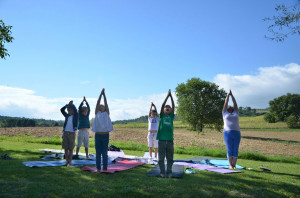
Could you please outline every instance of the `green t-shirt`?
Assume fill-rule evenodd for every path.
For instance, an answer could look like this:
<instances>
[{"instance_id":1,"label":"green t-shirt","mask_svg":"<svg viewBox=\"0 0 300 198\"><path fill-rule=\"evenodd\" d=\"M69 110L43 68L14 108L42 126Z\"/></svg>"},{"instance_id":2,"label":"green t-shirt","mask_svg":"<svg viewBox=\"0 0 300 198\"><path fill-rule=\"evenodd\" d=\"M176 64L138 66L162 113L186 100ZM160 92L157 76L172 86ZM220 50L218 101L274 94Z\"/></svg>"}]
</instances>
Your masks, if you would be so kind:
<instances>
[{"instance_id":1,"label":"green t-shirt","mask_svg":"<svg viewBox=\"0 0 300 198\"><path fill-rule=\"evenodd\" d=\"M175 114L171 113L168 115L160 114L159 126L157 136L157 140L174 140L173 135L173 125L174 115Z\"/></svg>"}]
</instances>

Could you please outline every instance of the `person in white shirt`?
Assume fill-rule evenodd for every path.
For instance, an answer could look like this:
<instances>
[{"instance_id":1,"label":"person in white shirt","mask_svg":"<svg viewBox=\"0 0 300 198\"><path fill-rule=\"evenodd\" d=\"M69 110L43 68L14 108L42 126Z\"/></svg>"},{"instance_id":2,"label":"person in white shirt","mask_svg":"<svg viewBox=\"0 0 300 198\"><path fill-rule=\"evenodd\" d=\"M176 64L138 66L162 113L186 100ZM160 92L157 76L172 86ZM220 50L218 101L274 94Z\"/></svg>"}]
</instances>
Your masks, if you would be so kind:
<instances>
[{"instance_id":1,"label":"person in white shirt","mask_svg":"<svg viewBox=\"0 0 300 198\"><path fill-rule=\"evenodd\" d=\"M224 134L224 140L226 144L227 150L227 156L229 163L230 169L235 169L236 167L237 160L238 156L238 151L241 138L241 136L239 124L239 120L238 107L235 99L231 91L232 90L230 90L225 100L222 113L223 117L224 125L223 136ZM231 96L234 106L234 107L228 105L229 97Z\"/></svg>"},{"instance_id":2,"label":"person in white shirt","mask_svg":"<svg viewBox=\"0 0 300 198\"><path fill-rule=\"evenodd\" d=\"M158 140L156 139L157 135L159 121L159 117L157 115L157 111L156 107L152 101L151 104L148 117L148 135L147 137L149 150L150 158L152 158L152 146L154 145L155 154L155 158L157 158L158 146ZM154 110L151 108L154 107Z\"/></svg>"},{"instance_id":3,"label":"person in white shirt","mask_svg":"<svg viewBox=\"0 0 300 198\"><path fill-rule=\"evenodd\" d=\"M109 136L109 132L114 131L111 120L109 116L109 110L105 93L105 89L103 88L101 93L98 99L95 110L95 117L92 128L92 131L95 132L95 142L96 158L96 162L97 172L100 173L101 171L101 157L102 155L103 167L103 172L107 171L108 161L108 152ZM102 95L104 98L104 105L100 104Z\"/></svg>"}]
</instances>

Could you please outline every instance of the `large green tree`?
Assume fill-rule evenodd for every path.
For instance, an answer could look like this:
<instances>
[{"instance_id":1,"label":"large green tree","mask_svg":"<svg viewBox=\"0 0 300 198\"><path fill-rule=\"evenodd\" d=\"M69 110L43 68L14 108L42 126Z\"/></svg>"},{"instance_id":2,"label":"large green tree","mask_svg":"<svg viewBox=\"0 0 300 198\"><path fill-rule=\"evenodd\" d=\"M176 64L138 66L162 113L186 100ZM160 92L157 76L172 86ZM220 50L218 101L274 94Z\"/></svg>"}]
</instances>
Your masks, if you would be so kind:
<instances>
[{"instance_id":1,"label":"large green tree","mask_svg":"<svg viewBox=\"0 0 300 198\"><path fill-rule=\"evenodd\" d=\"M6 43L10 43L14 39L11 35L12 32L11 31L12 26L7 25L7 27L1 19L0 21L0 58L5 59L6 56L11 56L8 54L8 50L5 48L4 44Z\"/></svg>"},{"instance_id":2,"label":"large green tree","mask_svg":"<svg viewBox=\"0 0 300 198\"><path fill-rule=\"evenodd\" d=\"M300 0L296 0L294 5L290 6L284 5L285 4L278 5L275 7L276 13L276 15L272 17L268 17L264 19L264 21L273 22L268 27L268 29L269 35L265 35L266 38L280 42L284 41L284 39L291 35L300 35Z\"/></svg>"},{"instance_id":3,"label":"large green tree","mask_svg":"<svg viewBox=\"0 0 300 198\"><path fill-rule=\"evenodd\" d=\"M287 122L289 128L296 128L300 127L299 120L300 122L300 94L292 94L288 93L287 95L284 95L274 99L269 102L270 108L269 107L269 112L264 117L267 122L273 122L282 121Z\"/></svg>"},{"instance_id":4,"label":"large green tree","mask_svg":"<svg viewBox=\"0 0 300 198\"><path fill-rule=\"evenodd\" d=\"M178 103L177 113L180 119L187 123L191 126L193 130L197 130L202 131L205 126L214 128L220 131L223 125L222 114L222 110L225 98L226 98L226 92L214 83L204 81L198 78L192 78L187 81L187 83L183 83L179 84L176 88L177 103Z\"/></svg>"}]
</instances>

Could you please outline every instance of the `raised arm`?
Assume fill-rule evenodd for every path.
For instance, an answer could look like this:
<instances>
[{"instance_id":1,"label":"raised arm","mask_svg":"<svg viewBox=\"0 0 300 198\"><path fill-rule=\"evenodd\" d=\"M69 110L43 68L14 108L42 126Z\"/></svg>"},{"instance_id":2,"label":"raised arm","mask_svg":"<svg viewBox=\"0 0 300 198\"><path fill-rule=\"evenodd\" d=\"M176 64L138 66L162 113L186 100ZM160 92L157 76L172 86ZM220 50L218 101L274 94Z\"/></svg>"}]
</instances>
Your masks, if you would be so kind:
<instances>
[{"instance_id":1,"label":"raised arm","mask_svg":"<svg viewBox=\"0 0 300 198\"><path fill-rule=\"evenodd\" d=\"M68 104L67 104L60 109L60 110L64 117L68 116L67 115L66 111L65 110L68 106Z\"/></svg>"},{"instance_id":2,"label":"raised arm","mask_svg":"<svg viewBox=\"0 0 300 198\"><path fill-rule=\"evenodd\" d=\"M90 113L90 107L85 97L84 98L84 102L85 100L88 110L88 116Z\"/></svg>"},{"instance_id":3,"label":"raised arm","mask_svg":"<svg viewBox=\"0 0 300 198\"><path fill-rule=\"evenodd\" d=\"M172 112L174 115L175 110L175 106L174 101L172 96L171 91L169 91L169 95L171 99L172 107Z\"/></svg>"},{"instance_id":4,"label":"raised arm","mask_svg":"<svg viewBox=\"0 0 300 198\"><path fill-rule=\"evenodd\" d=\"M155 106L152 101L151 103L148 116L150 117L151 116L152 106Z\"/></svg>"},{"instance_id":5,"label":"raised arm","mask_svg":"<svg viewBox=\"0 0 300 198\"><path fill-rule=\"evenodd\" d=\"M95 114L97 114L100 110L100 104L101 100L104 90L103 88L102 90L97 101L96 107L95 110Z\"/></svg>"},{"instance_id":6,"label":"raised arm","mask_svg":"<svg viewBox=\"0 0 300 198\"><path fill-rule=\"evenodd\" d=\"M84 98L80 105L78 109L80 115L82 115L82 107L84 102Z\"/></svg>"},{"instance_id":7,"label":"raised arm","mask_svg":"<svg viewBox=\"0 0 300 198\"><path fill-rule=\"evenodd\" d=\"M157 113L157 109L155 105L153 104L155 103L152 103L156 112L156 115L159 115Z\"/></svg>"},{"instance_id":8,"label":"raised arm","mask_svg":"<svg viewBox=\"0 0 300 198\"><path fill-rule=\"evenodd\" d=\"M109 116L110 115L110 112L109 112L109 107L108 108L107 99L106 98L105 92L103 91L103 96L104 96L104 105L105 105L105 110ZM104 90L104 89L103 89Z\"/></svg>"},{"instance_id":9,"label":"raised arm","mask_svg":"<svg viewBox=\"0 0 300 198\"><path fill-rule=\"evenodd\" d=\"M235 98L232 93L231 91L231 95L234 106L234 110L238 111L238 106Z\"/></svg>"},{"instance_id":10,"label":"raised arm","mask_svg":"<svg viewBox=\"0 0 300 198\"><path fill-rule=\"evenodd\" d=\"M165 99L161 107L160 115L161 113L162 115L164 111L164 107L167 101L169 96L170 96L170 89L168 93L168 94Z\"/></svg>"},{"instance_id":11,"label":"raised arm","mask_svg":"<svg viewBox=\"0 0 300 198\"><path fill-rule=\"evenodd\" d=\"M228 107L229 97L231 93L231 89L230 91L227 95L225 99L224 106L223 107L223 111L226 111Z\"/></svg>"}]
</instances>

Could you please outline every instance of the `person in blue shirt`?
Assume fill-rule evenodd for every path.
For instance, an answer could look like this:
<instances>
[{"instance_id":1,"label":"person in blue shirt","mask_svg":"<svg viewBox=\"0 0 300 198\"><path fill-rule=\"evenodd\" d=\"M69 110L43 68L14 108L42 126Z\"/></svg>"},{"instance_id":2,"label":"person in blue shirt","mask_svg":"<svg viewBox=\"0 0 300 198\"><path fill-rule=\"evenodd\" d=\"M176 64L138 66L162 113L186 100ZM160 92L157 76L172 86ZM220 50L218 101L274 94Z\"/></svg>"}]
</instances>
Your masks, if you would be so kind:
<instances>
[{"instance_id":1,"label":"person in blue shirt","mask_svg":"<svg viewBox=\"0 0 300 198\"><path fill-rule=\"evenodd\" d=\"M83 142L83 144L85 148L85 152L87 160L89 158L88 156L89 138L89 134L90 122L89 118L90 112L90 107L85 97L84 97L79 107L79 120L77 140L76 156L78 156L78 153ZM84 102L86 103L86 106L83 106Z\"/></svg>"}]
</instances>

